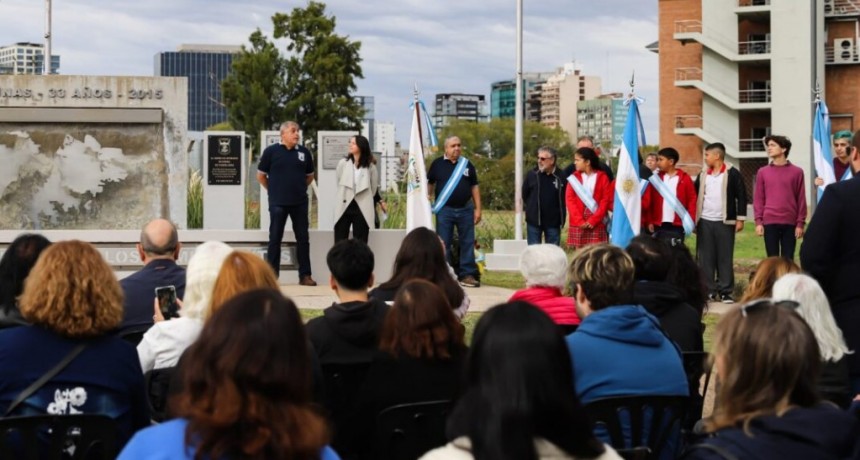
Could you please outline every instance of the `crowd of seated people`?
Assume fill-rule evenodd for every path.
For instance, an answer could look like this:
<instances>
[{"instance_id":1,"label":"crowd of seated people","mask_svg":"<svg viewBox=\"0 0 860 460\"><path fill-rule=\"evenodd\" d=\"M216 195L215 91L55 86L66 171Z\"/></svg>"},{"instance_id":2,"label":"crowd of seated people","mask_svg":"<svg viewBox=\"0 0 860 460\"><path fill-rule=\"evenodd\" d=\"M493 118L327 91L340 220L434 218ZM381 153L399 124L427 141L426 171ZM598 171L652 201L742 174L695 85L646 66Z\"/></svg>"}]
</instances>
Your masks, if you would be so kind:
<instances>
[{"instance_id":1,"label":"crowd of seated people","mask_svg":"<svg viewBox=\"0 0 860 460\"><path fill-rule=\"evenodd\" d=\"M461 319L470 302L452 276L436 234L424 228L408 233L396 257L393 277L374 290L374 254L365 243L348 239L335 244L326 256L335 303L304 325L297 305L281 293L274 270L258 256L213 241L199 245L189 261L182 284L178 318L163 318L149 276L121 284L94 246L80 241L49 242L39 235L21 235L0 259L0 326L0 418L48 415L102 414L114 420L118 458L387 459L384 416L394 408L442 407L441 425L427 412L411 419L427 421L421 450L404 457L433 460L681 458L697 459L860 458L860 415L850 389L844 358L850 354L821 287L785 258L764 259L753 274L743 302L723 313L710 347L717 380L717 402L692 433L679 424L652 411L645 414L645 429L631 412L619 421L625 440L619 444L596 408L609 401L633 398L672 398L694 404L684 353L703 353L703 314L708 302L701 275L689 253L647 236L636 238L626 250L605 243L588 246L569 256L557 246L530 246L520 261L526 285L507 302L483 313L469 342ZM140 251L157 256L140 271L174 264L180 245L170 236L176 228L154 220L144 229ZM148 370L173 368L166 421L153 422L144 376ZM129 303L122 293L144 296L152 322L136 348L122 336ZM647 446L630 444L641 437ZM398 435L413 440L405 428Z\"/></svg>"}]
</instances>

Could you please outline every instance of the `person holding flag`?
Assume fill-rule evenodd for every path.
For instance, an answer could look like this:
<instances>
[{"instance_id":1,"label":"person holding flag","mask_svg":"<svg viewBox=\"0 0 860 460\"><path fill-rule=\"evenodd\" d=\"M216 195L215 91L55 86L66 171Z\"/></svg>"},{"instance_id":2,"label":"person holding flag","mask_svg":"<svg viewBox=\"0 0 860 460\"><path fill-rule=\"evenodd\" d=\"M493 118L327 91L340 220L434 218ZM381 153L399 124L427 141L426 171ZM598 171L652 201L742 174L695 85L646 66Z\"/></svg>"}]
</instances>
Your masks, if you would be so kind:
<instances>
[{"instance_id":1,"label":"person holding flag","mask_svg":"<svg viewBox=\"0 0 860 460\"><path fill-rule=\"evenodd\" d=\"M609 178L600 168L599 159L595 151L587 147L583 147L576 150L574 157L574 165L576 169L567 179L569 185L566 189L566 200L569 218L569 231L567 245L571 248L580 248L590 244L605 243L608 239L608 235L605 222L613 197L613 191Z\"/></svg>"},{"instance_id":2,"label":"person holding flag","mask_svg":"<svg viewBox=\"0 0 860 460\"><path fill-rule=\"evenodd\" d=\"M475 227L481 220L481 202L476 169L467 159L461 156L461 141L456 135L444 140L445 155L432 162L427 174L428 187L431 194L435 192L435 200L432 210L436 216L437 232L445 244L446 254L450 262L454 229L456 226L459 243L459 258L458 277L461 285L467 287L480 287L479 273L474 254L475 238ZM435 188L436 183L441 185Z\"/></svg>"},{"instance_id":3,"label":"person holding flag","mask_svg":"<svg viewBox=\"0 0 860 460\"><path fill-rule=\"evenodd\" d=\"M649 232L653 233L655 237L664 241L673 246L681 242L695 230L696 208L696 194L693 182L690 176L682 170L676 168L676 164L679 159L679 152L670 146L657 151L659 173L652 175L649 179L650 186L645 193L648 197L642 200L648 203L648 208L646 213Z\"/></svg>"}]
</instances>

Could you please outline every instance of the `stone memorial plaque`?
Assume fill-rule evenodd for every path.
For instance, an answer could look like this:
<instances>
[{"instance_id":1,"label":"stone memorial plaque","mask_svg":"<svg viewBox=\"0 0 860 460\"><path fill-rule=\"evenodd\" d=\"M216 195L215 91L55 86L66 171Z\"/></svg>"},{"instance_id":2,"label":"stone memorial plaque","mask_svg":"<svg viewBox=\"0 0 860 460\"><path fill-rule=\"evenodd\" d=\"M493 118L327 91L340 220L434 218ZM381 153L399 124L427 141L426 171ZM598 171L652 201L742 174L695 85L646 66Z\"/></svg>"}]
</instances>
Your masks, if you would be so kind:
<instances>
[{"instance_id":1,"label":"stone memorial plaque","mask_svg":"<svg viewBox=\"0 0 860 460\"><path fill-rule=\"evenodd\" d=\"M323 169L336 169L338 162L348 155L349 141L355 135L346 131L345 133L329 134L322 134L319 149L319 156Z\"/></svg>"},{"instance_id":2,"label":"stone memorial plaque","mask_svg":"<svg viewBox=\"0 0 860 460\"><path fill-rule=\"evenodd\" d=\"M242 137L234 135L210 135L209 139L207 156L208 160L207 180L209 185L240 185L242 182L242 172L241 147Z\"/></svg>"}]
</instances>

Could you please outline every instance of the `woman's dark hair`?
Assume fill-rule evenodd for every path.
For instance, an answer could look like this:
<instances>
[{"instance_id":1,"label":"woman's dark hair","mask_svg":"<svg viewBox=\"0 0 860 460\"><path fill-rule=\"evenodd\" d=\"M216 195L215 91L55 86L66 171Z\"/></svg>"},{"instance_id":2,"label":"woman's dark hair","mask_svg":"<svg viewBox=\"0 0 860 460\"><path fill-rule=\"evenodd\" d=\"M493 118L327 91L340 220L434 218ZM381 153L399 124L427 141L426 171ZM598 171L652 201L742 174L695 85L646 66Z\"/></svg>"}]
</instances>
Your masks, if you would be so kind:
<instances>
[{"instance_id":1,"label":"woman's dark hair","mask_svg":"<svg viewBox=\"0 0 860 460\"><path fill-rule=\"evenodd\" d=\"M37 260L42 251L48 247L51 243L48 239L38 234L26 233L16 237L6 250L0 262L0 305L7 314L17 310L16 300L24 290L24 282Z\"/></svg>"},{"instance_id":2,"label":"woman's dark hair","mask_svg":"<svg viewBox=\"0 0 860 460\"><path fill-rule=\"evenodd\" d=\"M705 279L699 266L693 258L685 243L670 247L671 260L670 258L670 268L665 281L673 284L683 292L685 301L696 309L702 316L707 308L707 287Z\"/></svg>"},{"instance_id":3,"label":"woman's dark hair","mask_svg":"<svg viewBox=\"0 0 860 460\"><path fill-rule=\"evenodd\" d=\"M380 333L380 350L396 357L403 355L416 358L447 359L465 349L464 338L465 329L455 316L449 303L441 289L428 281L420 279L413 279L405 283L396 294L393 306L387 314Z\"/></svg>"},{"instance_id":4,"label":"woman's dark hair","mask_svg":"<svg viewBox=\"0 0 860 460\"><path fill-rule=\"evenodd\" d=\"M311 402L311 370L308 341L300 315L294 303L274 289L258 289L241 294L227 301L206 323L198 339L184 354L180 374L183 391L170 401L175 415L189 419L185 437L186 445L196 447L195 459L215 458L270 459L275 458L318 459L321 450L329 440L325 420L315 412Z\"/></svg>"},{"instance_id":5,"label":"woman's dark hair","mask_svg":"<svg viewBox=\"0 0 860 460\"><path fill-rule=\"evenodd\" d=\"M598 156L595 150L591 148L587 147L581 147L575 151L575 155L578 155L588 162L593 171L600 171L600 164Z\"/></svg>"},{"instance_id":6,"label":"woman's dark hair","mask_svg":"<svg viewBox=\"0 0 860 460\"><path fill-rule=\"evenodd\" d=\"M394 262L392 278L380 285L377 289L388 290L397 290L407 281L414 278L424 279L438 286L442 289L452 308L456 309L460 306L464 298L464 292L457 282L450 274L445 256L443 247L438 235L433 231L424 227L418 227L408 233L402 242Z\"/></svg>"},{"instance_id":7,"label":"woman's dark hair","mask_svg":"<svg viewBox=\"0 0 860 460\"><path fill-rule=\"evenodd\" d=\"M592 435L593 428L575 393L571 359L561 331L544 312L525 302L513 302L493 307L482 316L476 328L467 361L465 390L448 421L447 434L450 439L466 435L471 442L475 460L538 460L534 442L536 438L544 438L573 457L594 458L604 452L604 446Z\"/></svg>"},{"instance_id":8,"label":"woman's dark hair","mask_svg":"<svg viewBox=\"0 0 860 460\"><path fill-rule=\"evenodd\" d=\"M626 249L633 261L635 269L635 279L639 281L665 281L670 269L670 265L672 257L671 248L664 242L649 235L639 235L632 239Z\"/></svg>"},{"instance_id":9,"label":"woman's dark hair","mask_svg":"<svg viewBox=\"0 0 860 460\"><path fill-rule=\"evenodd\" d=\"M372 156L369 140L365 137L357 134L354 138L356 144L359 149L361 155L358 164L358 168L368 168L372 165L373 161L373 154ZM352 155L349 155L350 160L354 162L354 159Z\"/></svg>"}]
</instances>

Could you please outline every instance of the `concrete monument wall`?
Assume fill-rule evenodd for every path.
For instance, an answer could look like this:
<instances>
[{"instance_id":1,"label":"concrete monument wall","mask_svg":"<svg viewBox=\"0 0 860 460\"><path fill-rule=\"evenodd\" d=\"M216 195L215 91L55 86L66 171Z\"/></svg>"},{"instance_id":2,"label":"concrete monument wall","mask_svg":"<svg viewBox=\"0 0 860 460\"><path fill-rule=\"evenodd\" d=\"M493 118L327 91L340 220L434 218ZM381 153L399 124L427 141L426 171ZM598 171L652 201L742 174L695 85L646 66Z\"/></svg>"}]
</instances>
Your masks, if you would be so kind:
<instances>
[{"instance_id":1,"label":"concrete monument wall","mask_svg":"<svg viewBox=\"0 0 860 460\"><path fill-rule=\"evenodd\" d=\"M16 75L0 77L0 225L0 229L139 229L147 221L158 216L169 218L181 228L186 228L187 160L185 136L187 127L187 84L185 78L165 77L133 77Z\"/></svg>"}]
</instances>

